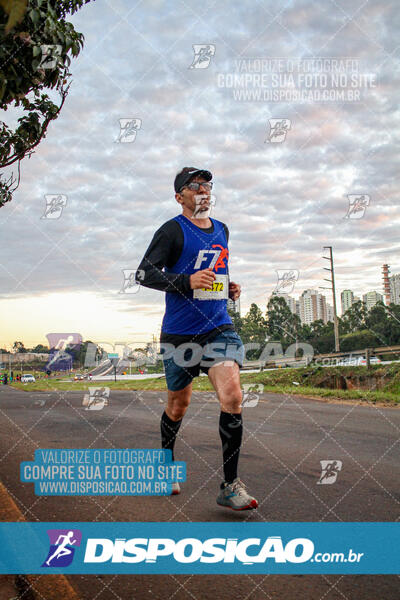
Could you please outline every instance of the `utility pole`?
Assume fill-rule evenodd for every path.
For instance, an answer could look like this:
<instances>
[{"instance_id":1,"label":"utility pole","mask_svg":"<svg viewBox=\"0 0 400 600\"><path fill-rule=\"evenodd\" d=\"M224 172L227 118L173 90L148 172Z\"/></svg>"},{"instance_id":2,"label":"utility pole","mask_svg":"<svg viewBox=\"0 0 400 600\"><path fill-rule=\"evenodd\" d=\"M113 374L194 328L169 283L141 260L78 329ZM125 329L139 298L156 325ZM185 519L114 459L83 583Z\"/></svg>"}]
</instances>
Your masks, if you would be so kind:
<instances>
[{"instance_id":1,"label":"utility pole","mask_svg":"<svg viewBox=\"0 0 400 600\"><path fill-rule=\"evenodd\" d=\"M324 278L324 281L327 281L331 283L331 286L333 298L334 324L335 346L335 351L340 353L339 335L338 320L337 316L336 295L335 287L334 268L332 246L325 246L324 249L329 249L330 255L329 257L322 257L325 259L330 261L330 268L324 268L324 270L328 270L331 274L331 279ZM328 288L322 288L325 289L330 289Z\"/></svg>"}]
</instances>

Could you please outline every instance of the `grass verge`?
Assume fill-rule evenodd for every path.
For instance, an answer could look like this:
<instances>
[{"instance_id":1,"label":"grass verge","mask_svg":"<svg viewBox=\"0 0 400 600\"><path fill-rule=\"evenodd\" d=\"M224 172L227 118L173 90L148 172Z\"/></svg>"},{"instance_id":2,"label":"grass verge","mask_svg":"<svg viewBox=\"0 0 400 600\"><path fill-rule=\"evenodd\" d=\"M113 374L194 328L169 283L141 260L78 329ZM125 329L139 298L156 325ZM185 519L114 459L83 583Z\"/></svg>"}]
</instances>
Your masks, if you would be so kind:
<instances>
[{"instance_id":1,"label":"grass verge","mask_svg":"<svg viewBox=\"0 0 400 600\"><path fill-rule=\"evenodd\" d=\"M276 393L302 396L320 399L365 401L367 403L378 403L395 406L400 404L400 394L392 390L390 385L384 390L363 390L359 389L345 390L322 388L315 385L314 381L318 380L318 372L310 367L306 369L287 369L276 371L266 371L258 373L248 373L241 371L241 383L258 383L264 386L264 393ZM43 379L33 383L25 384L18 382L13 382L11 387L29 392L87 391L89 387L107 386L112 390L147 390L166 391L166 381L164 377L139 380L107 381L103 382L71 381L61 379ZM193 391L214 391L207 377L199 377L193 380ZM345 368L335 372L347 375ZM327 374L328 369L324 369L323 375ZM365 374L365 370L361 372Z\"/></svg>"}]
</instances>

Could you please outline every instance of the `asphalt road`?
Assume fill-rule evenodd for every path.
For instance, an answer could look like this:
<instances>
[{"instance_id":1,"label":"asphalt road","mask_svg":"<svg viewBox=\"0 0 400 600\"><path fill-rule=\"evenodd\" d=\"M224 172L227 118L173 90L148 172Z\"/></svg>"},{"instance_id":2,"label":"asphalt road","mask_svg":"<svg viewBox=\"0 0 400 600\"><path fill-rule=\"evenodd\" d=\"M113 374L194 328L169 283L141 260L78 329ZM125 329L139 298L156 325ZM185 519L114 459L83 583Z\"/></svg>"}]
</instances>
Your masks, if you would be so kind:
<instances>
[{"instance_id":1,"label":"asphalt road","mask_svg":"<svg viewBox=\"0 0 400 600\"><path fill-rule=\"evenodd\" d=\"M317 521L395 521L399 519L400 496L399 471L400 409L352 403L331 403L282 395L262 394L257 406L244 408L245 435L240 460L240 476L260 503L259 510L236 513L218 506L215 502L221 477L221 450L217 427L219 408L213 393L194 393L176 445L176 458L187 463L187 482L182 485L182 494L172 497L35 497L33 484L19 482L19 463L32 459L36 448L159 448L159 420L165 406L166 392L111 392L110 403L101 411L85 411L82 406L83 392L31 393L0 386L0 478L28 521ZM295 600L400 600L400 580L398 576L251 575L219 576L74 576L68 578L82 599L165 600L202 599ZM342 468L332 485L317 485L321 472L320 460L342 461Z\"/></svg>"}]
</instances>

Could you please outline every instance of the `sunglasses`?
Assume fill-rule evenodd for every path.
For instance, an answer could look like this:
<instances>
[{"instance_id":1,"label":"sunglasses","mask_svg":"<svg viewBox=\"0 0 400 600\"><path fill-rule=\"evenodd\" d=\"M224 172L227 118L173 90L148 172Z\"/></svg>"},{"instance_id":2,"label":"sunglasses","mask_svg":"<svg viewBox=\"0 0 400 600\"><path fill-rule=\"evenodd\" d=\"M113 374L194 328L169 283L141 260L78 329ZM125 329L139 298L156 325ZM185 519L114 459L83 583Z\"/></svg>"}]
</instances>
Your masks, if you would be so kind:
<instances>
[{"instance_id":1,"label":"sunglasses","mask_svg":"<svg viewBox=\"0 0 400 600\"><path fill-rule=\"evenodd\" d=\"M213 188L213 183L209 182L200 182L202 183L196 182L192 182L182 187L180 191L181 191L185 188L187 188L193 191L199 191L201 185L204 189L205 189L209 191Z\"/></svg>"}]
</instances>

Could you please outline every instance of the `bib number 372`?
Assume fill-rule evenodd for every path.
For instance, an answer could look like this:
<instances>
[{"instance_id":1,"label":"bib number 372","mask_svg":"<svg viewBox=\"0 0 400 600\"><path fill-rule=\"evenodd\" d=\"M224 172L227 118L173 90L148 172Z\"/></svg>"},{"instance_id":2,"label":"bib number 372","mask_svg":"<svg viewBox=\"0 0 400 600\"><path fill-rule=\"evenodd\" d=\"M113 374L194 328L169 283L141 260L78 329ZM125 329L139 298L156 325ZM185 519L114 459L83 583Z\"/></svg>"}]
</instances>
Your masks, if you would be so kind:
<instances>
[{"instance_id":1,"label":"bib number 372","mask_svg":"<svg viewBox=\"0 0 400 600\"><path fill-rule=\"evenodd\" d=\"M216 278L213 283L212 289L202 288L193 290L193 298L200 300L221 300L228 299L228 275L219 274L221 275L216 274Z\"/></svg>"}]
</instances>

